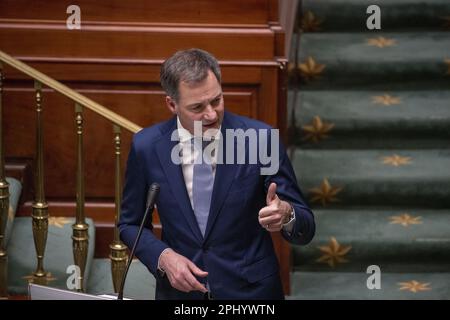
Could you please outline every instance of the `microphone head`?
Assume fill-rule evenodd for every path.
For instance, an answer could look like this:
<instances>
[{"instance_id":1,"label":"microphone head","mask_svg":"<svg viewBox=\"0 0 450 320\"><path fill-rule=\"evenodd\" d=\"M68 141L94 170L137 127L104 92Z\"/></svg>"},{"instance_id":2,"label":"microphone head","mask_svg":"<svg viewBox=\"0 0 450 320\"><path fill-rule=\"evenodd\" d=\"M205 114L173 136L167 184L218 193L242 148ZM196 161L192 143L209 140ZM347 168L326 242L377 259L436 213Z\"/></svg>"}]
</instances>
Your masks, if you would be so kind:
<instances>
[{"instance_id":1,"label":"microphone head","mask_svg":"<svg viewBox=\"0 0 450 320\"><path fill-rule=\"evenodd\" d=\"M147 201L146 206L149 207L153 202L154 204L155 200L159 193L160 187L158 183L152 183L149 189L147 196Z\"/></svg>"},{"instance_id":2,"label":"microphone head","mask_svg":"<svg viewBox=\"0 0 450 320\"><path fill-rule=\"evenodd\" d=\"M150 187L150 191L155 192L155 191L158 192L160 188L160 185L157 183L152 183Z\"/></svg>"}]
</instances>

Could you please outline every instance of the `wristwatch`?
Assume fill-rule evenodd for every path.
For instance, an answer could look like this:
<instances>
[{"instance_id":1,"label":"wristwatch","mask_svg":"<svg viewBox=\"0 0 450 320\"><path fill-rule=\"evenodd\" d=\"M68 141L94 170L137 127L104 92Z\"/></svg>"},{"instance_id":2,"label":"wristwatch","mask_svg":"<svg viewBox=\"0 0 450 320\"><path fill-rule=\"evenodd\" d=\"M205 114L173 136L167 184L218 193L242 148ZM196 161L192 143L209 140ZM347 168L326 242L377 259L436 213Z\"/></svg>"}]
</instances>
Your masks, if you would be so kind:
<instances>
[{"instance_id":1,"label":"wristwatch","mask_svg":"<svg viewBox=\"0 0 450 320\"><path fill-rule=\"evenodd\" d=\"M293 207L289 202L290 208L289 218L287 222L283 223L283 226L289 224L295 217L295 212Z\"/></svg>"}]
</instances>

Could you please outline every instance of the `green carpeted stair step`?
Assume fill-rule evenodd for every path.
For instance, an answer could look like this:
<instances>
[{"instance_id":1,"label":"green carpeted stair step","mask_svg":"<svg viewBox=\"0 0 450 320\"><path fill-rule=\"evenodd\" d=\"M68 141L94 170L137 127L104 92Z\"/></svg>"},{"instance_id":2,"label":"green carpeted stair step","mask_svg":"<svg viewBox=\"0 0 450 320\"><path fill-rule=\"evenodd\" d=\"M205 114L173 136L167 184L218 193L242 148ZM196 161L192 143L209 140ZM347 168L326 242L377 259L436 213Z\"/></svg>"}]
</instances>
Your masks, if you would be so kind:
<instances>
[{"instance_id":1,"label":"green carpeted stair step","mask_svg":"<svg viewBox=\"0 0 450 320\"><path fill-rule=\"evenodd\" d=\"M428 30L444 30L449 28L450 20L444 19L450 17L450 2L446 0L379 0L375 1L371 0L303 0L303 12L312 12L317 19L323 21L319 25L321 31L331 32L340 31L349 31L362 32L367 31L366 21L369 16L366 11L369 6L374 4L379 6L381 10L381 26L382 30L409 30L413 29Z\"/></svg>"},{"instance_id":2,"label":"green carpeted stair step","mask_svg":"<svg viewBox=\"0 0 450 320\"><path fill-rule=\"evenodd\" d=\"M302 145L302 148L397 148L450 148L450 91L427 90L395 91L348 91L342 90L318 91L304 91L290 90L288 96L290 109L290 133L291 143ZM330 127L324 132L316 125L317 134L312 134L308 128L315 126L315 116L319 118L323 127Z\"/></svg>"},{"instance_id":3,"label":"green carpeted stair step","mask_svg":"<svg viewBox=\"0 0 450 320\"><path fill-rule=\"evenodd\" d=\"M307 150L296 148L291 151L291 158L300 186L313 206L341 207L348 206L375 205L384 207L394 205L409 207L416 206L440 208L448 208L450 204L450 150Z\"/></svg>"},{"instance_id":4,"label":"green carpeted stair step","mask_svg":"<svg viewBox=\"0 0 450 320\"><path fill-rule=\"evenodd\" d=\"M313 209L316 219L316 236L308 246L292 246L293 269L290 299L450 299L450 143L450 31L450 0L322 0L305 0L300 3L297 18L299 22L293 36L288 67L289 81L288 106L289 152L300 186ZM376 4L381 8L381 30L371 31L366 28L367 6ZM371 264L381 268L381 290L369 290L366 285L369 275L366 271Z\"/></svg>"},{"instance_id":5,"label":"green carpeted stair step","mask_svg":"<svg viewBox=\"0 0 450 320\"><path fill-rule=\"evenodd\" d=\"M14 222L10 240L7 248L8 252L8 290L10 294L22 295L28 293L28 281L33 272L36 271L37 261L32 229L32 217L17 217ZM50 216L44 261L44 268L48 273L49 280L48 285L54 287L67 290L67 280L71 274L66 273L67 268L74 264L72 246L72 226L75 222L75 218L59 217ZM85 283L87 283L94 255L95 233L95 228L92 219L85 219L89 226L88 230L90 239L89 243L85 277Z\"/></svg>"},{"instance_id":6,"label":"green carpeted stair step","mask_svg":"<svg viewBox=\"0 0 450 320\"><path fill-rule=\"evenodd\" d=\"M156 282L154 277L142 263L138 260L134 259L130 266L124 290L124 297L126 298L142 300L154 300ZM111 272L111 263L109 259L94 259L91 270L87 288L88 293L99 295L100 294L113 294L114 291L113 286Z\"/></svg>"},{"instance_id":7,"label":"green carpeted stair step","mask_svg":"<svg viewBox=\"0 0 450 320\"><path fill-rule=\"evenodd\" d=\"M314 299L321 300L340 299L363 300L361 299L412 300L418 299L435 300L450 299L450 272L442 273L410 273L406 272L390 273L381 271L381 288L371 290L367 288L367 280L370 275L364 272L351 273L345 272L294 272L291 276L291 295L288 299L297 299L301 300Z\"/></svg>"},{"instance_id":8,"label":"green carpeted stair step","mask_svg":"<svg viewBox=\"0 0 450 320\"><path fill-rule=\"evenodd\" d=\"M305 247L297 246L292 246L294 269L302 271L320 271L365 272L368 265L377 265L383 270L389 272L450 272L450 209L442 210L434 210L407 208L402 210L389 208L383 209L370 209L366 208L356 209L347 208L339 210L314 210L317 226L316 235L310 245Z\"/></svg>"},{"instance_id":9,"label":"green carpeted stair step","mask_svg":"<svg viewBox=\"0 0 450 320\"><path fill-rule=\"evenodd\" d=\"M290 64L291 80L295 79L296 75L301 71L303 81L301 85L302 89L349 89L356 90L360 89L369 90L374 89L385 90L409 87L422 89L432 86L433 89L439 87L448 89L450 82L450 74L449 70L450 62L450 32L408 33L307 33L302 35L296 65L294 61ZM296 81L291 81L292 87Z\"/></svg>"}]
</instances>

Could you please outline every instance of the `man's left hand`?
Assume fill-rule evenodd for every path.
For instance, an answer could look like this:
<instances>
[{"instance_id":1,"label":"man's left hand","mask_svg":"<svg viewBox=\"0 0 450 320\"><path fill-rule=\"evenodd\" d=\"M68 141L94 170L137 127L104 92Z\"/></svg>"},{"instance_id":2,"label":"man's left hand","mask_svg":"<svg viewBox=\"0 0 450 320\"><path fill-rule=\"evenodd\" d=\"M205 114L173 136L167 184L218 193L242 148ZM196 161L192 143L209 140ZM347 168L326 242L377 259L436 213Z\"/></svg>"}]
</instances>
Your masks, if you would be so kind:
<instances>
[{"instance_id":1,"label":"man's left hand","mask_svg":"<svg viewBox=\"0 0 450 320\"><path fill-rule=\"evenodd\" d=\"M262 208L259 212L259 222L261 226L270 232L276 232L281 230L283 225L289 221L291 209L291 206L288 202L280 200L276 193L277 184L272 182L269 187L266 198L266 207Z\"/></svg>"}]
</instances>

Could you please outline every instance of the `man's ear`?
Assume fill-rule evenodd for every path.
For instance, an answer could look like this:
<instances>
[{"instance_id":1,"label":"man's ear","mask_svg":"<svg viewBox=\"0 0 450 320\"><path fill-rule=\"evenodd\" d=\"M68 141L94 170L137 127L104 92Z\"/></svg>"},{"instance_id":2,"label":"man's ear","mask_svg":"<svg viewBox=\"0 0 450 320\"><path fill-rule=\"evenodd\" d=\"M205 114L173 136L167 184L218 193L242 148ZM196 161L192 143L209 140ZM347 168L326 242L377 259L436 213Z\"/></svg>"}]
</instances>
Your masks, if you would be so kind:
<instances>
[{"instance_id":1,"label":"man's ear","mask_svg":"<svg viewBox=\"0 0 450 320\"><path fill-rule=\"evenodd\" d=\"M166 101L166 105L172 114L176 115L177 114L176 111L176 104L174 100L169 96L166 96L165 101Z\"/></svg>"}]
</instances>

